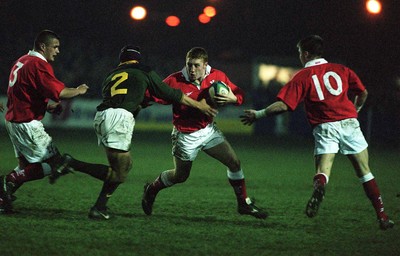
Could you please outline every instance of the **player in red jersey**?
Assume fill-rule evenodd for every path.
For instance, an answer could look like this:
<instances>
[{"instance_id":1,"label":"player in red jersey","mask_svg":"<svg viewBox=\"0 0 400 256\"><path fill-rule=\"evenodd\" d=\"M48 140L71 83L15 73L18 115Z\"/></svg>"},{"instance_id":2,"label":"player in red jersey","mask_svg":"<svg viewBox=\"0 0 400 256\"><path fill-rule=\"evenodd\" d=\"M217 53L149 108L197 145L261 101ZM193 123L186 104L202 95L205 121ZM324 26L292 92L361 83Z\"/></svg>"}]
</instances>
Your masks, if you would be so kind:
<instances>
[{"instance_id":1,"label":"player in red jersey","mask_svg":"<svg viewBox=\"0 0 400 256\"><path fill-rule=\"evenodd\" d=\"M35 39L33 49L16 61L10 72L7 96L6 128L14 148L15 154L18 159L18 166L7 175L0 177L0 213L12 213L12 205L13 193L25 182L36 180L49 176L51 184L60 176L70 171L67 165L73 159L68 156L61 156L57 148L53 143L52 139L46 131L41 121L47 112L58 114L62 111L60 103L61 99L69 99L86 93L88 89L87 84L82 84L75 88L68 88L55 77L51 63L59 53L60 40L57 34L47 29L39 33ZM75 160L74 169L91 175L102 180L106 178L109 169L106 165L88 164Z\"/></svg>"},{"instance_id":2,"label":"player in red jersey","mask_svg":"<svg viewBox=\"0 0 400 256\"><path fill-rule=\"evenodd\" d=\"M112 178L104 181L103 185L96 202L89 212L89 217L93 219L104 220L108 220L110 216L107 205L108 200L116 190L126 179L132 167L131 146L131 142L136 121L136 116L142 108L142 103L147 90L160 98L172 101L176 104L182 104L207 115L215 116L217 111L208 105L205 100L199 101L195 101L184 94L179 90L170 88L167 84L165 84L156 72L142 62L140 48L133 45L127 45L122 48L120 52L118 66L108 73L103 82L102 87L102 92L103 100L97 107L97 111L94 120L94 126L98 140L99 145L103 146L109 163L113 171Z\"/></svg>"},{"instance_id":3,"label":"player in red jersey","mask_svg":"<svg viewBox=\"0 0 400 256\"><path fill-rule=\"evenodd\" d=\"M316 215L325 194L325 186L327 185L336 153L340 152L349 158L362 185L376 212L381 229L385 230L394 226L394 222L385 214L382 198L374 177L370 170L368 162L368 145L364 137L357 119L358 114L367 99L367 91L357 75L349 68L339 64L328 63L322 56L323 52L323 41L321 37L314 35L303 39L297 44L300 60L304 67L282 88L277 96L277 101L264 109L258 111L254 110L245 110L245 114L240 117L245 125L250 125L258 119L266 116L270 116L294 110L300 102L304 101L307 117L309 122L313 128L313 133L315 140L314 154L315 158L316 174L313 179L314 191L306 207L306 215L311 218ZM354 103L349 99L348 94L355 95Z\"/></svg>"},{"instance_id":4,"label":"player in red jersey","mask_svg":"<svg viewBox=\"0 0 400 256\"><path fill-rule=\"evenodd\" d=\"M196 109L192 109L182 105L154 98L155 102L163 104L173 104L173 123L174 127L172 133L172 153L175 166L174 169L163 171L153 183L145 185L142 201L142 205L144 212L148 215L152 215L152 209L155 198L158 192L163 189L186 181L190 174L193 162L200 151L204 151L205 153L221 162L228 168L227 173L228 178L237 198L238 208L238 213L251 215L257 218L265 219L268 214L256 206L254 204L247 195L244 174L242 170L240 162L234 150L214 122L212 117L205 115ZM215 100L219 105L234 104L239 105L243 103L244 92L232 82L222 71L212 68L208 64L208 55L205 49L198 47L190 49L186 56L186 65L182 70L169 76L164 80L170 87L181 90L185 94L191 98L197 100L209 97L208 91L212 83L219 80L224 82L230 89L229 94L225 95L216 95Z\"/></svg>"},{"instance_id":5,"label":"player in red jersey","mask_svg":"<svg viewBox=\"0 0 400 256\"><path fill-rule=\"evenodd\" d=\"M0 183L0 195L2 202L0 211L4 213L12 212L11 197L12 193L25 182L43 178L43 177L59 171L63 171L62 165L65 160L60 154L57 149L53 144L51 138L45 131L41 121L47 111L51 113L59 113L62 109L60 103L60 99L66 99L75 97L86 93L88 87L86 84L82 84L75 88L66 88L64 84L55 77L52 67L49 62L52 62L58 54L60 43L58 35L51 31L46 30L39 33L36 38L34 44L34 49L18 59L12 68L9 76L7 111L5 116L6 122L6 129L9 135L19 162L18 165L12 172L5 176L1 176ZM49 103L51 99L54 103Z\"/></svg>"}]
</instances>

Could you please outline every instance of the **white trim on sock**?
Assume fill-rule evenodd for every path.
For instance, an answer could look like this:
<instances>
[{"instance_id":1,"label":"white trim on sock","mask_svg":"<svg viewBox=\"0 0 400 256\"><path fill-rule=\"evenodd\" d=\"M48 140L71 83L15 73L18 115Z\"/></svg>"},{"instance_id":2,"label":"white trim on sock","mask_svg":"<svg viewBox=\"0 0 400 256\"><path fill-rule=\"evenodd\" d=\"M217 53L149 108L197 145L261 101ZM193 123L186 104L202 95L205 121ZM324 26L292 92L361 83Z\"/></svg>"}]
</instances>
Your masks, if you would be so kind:
<instances>
[{"instance_id":1,"label":"white trim on sock","mask_svg":"<svg viewBox=\"0 0 400 256\"><path fill-rule=\"evenodd\" d=\"M47 163L41 163L41 164L43 171L44 176L47 176L51 174L51 166Z\"/></svg>"},{"instance_id":2,"label":"white trim on sock","mask_svg":"<svg viewBox=\"0 0 400 256\"><path fill-rule=\"evenodd\" d=\"M24 170L20 168L19 165L15 167L14 170L16 172L18 172Z\"/></svg>"},{"instance_id":3,"label":"white trim on sock","mask_svg":"<svg viewBox=\"0 0 400 256\"><path fill-rule=\"evenodd\" d=\"M161 180L166 187L170 187L171 186L175 184L170 181L169 180L167 176L167 172L169 171L164 171L160 174Z\"/></svg>"},{"instance_id":4,"label":"white trim on sock","mask_svg":"<svg viewBox=\"0 0 400 256\"><path fill-rule=\"evenodd\" d=\"M374 177L372 173L371 172L359 178L359 181L362 183L368 182L369 181L373 179L374 179Z\"/></svg>"},{"instance_id":5,"label":"white trim on sock","mask_svg":"<svg viewBox=\"0 0 400 256\"><path fill-rule=\"evenodd\" d=\"M242 170L242 169L236 172L233 172L228 169L227 171L227 175L229 179L234 180L239 180L244 179L244 174Z\"/></svg>"},{"instance_id":6,"label":"white trim on sock","mask_svg":"<svg viewBox=\"0 0 400 256\"><path fill-rule=\"evenodd\" d=\"M327 174L323 173L319 173L316 175L321 174L322 175L326 178L326 182L325 185L328 184L329 180L329 176Z\"/></svg>"}]
</instances>

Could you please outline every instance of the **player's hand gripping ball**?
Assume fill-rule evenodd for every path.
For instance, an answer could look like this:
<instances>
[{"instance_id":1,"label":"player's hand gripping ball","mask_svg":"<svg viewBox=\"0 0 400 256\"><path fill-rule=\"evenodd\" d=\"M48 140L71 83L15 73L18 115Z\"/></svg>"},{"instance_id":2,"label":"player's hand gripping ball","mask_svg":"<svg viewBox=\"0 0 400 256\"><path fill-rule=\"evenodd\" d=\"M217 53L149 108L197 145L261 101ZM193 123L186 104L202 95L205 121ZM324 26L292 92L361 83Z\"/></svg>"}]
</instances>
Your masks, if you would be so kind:
<instances>
[{"instance_id":1,"label":"player's hand gripping ball","mask_svg":"<svg viewBox=\"0 0 400 256\"><path fill-rule=\"evenodd\" d=\"M229 88L224 82L220 81L216 81L210 86L209 90L209 94L211 102L214 106L215 106L219 105L215 102L214 97L216 94L223 95L228 95L229 93Z\"/></svg>"}]
</instances>

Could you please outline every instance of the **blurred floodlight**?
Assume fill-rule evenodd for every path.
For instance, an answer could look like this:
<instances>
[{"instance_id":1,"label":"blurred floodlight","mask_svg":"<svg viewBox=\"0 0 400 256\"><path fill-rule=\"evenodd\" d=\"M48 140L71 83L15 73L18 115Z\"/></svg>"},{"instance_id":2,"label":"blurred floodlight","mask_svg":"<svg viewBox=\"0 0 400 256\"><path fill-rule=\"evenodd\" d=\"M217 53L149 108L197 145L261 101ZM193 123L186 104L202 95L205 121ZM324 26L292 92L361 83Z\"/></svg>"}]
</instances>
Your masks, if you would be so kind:
<instances>
[{"instance_id":1,"label":"blurred floodlight","mask_svg":"<svg viewBox=\"0 0 400 256\"><path fill-rule=\"evenodd\" d=\"M297 68L283 66L271 64L264 63L260 63L262 64L259 64L258 77L259 81L264 85L270 84L271 80L274 80L282 84L286 84L293 76L297 71Z\"/></svg>"},{"instance_id":2,"label":"blurred floodlight","mask_svg":"<svg viewBox=\"0 0 400 256\"><path fill-rule=\"evenodd\" d=\"M374 14L379 14L381 12L382 8L381 2L377 0L368 0L366 3L366 8L369 13Z\"/></svg>"},{"instance_id":3,"label":"blurred floodlight","mask_svg":"<svg viewBox=\"0 0 400 256\"><path fill-rule=\"evenodd\" d=\"M180 23L180 19L176 16L168 16L165 21L167 25L171 27L175 27L179 25Z\"/></svg>"},{"instance_id":4,"label":"blurred floodlight","mask_svg":"<svg viewBox=\"0 0 400 256\"><path fill-rule=\"evenodd\" d=\"M206 6L203 10L204 14L209 17L211 18L215 16L216 14L216 9L212 6Z\"/></svg>"},{"instance_id":5,"label":"blurred floodlight","mask_svg":"<svg viewBox=\"0 0 400 256\"><path fill-rule=\"evenodd\" d=\"M199 22L205 24L210 22L211 18L206 15L206 14L203 13L199 15L198 18Z\"/></svg>"},{"instance_id":6,"label":"blurred floodlight","mask_svg":"<svg viewBox=\"0 0 400 256\"><path fill-rule=\"evenodd\" d=\"M140 6L136 6L132 8L130 13L131 17L135 20L142 20L146 17L147 13L147 11L144 7Z\"/></svg>"}]
</instances>

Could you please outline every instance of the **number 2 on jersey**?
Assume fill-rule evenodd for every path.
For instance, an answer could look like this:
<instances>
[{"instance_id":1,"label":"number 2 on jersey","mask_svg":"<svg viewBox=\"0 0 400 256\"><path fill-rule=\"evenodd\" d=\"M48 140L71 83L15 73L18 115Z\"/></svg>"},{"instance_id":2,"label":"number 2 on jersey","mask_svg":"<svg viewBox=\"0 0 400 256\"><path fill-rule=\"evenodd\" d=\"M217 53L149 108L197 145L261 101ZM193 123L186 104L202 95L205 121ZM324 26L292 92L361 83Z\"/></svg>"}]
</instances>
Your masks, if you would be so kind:
<instances>
[{"instance_id":1,"label":"number 2 on jersey","mask_svg":"<svg viewBox=\"0 0 400 256\"><path fill-rule=\"evenodd\" d=\"M325 73L322 78L323 79L323 83L325 87L329 93L335 96L337 96L341 94L343 90L343 85L341 77L335 72L331 71L330 71L326 73ZM314 86L316 89L318 97L321 101L325 99L325 97L321 88L321 85L317 76L318 75L313 75L312 77ZM331 84L329 79L331 77L336 81L337 89L334 89Z\"/></svg>"},{"instance_id":2,"label":"number 2 on jersey","mask_svg":"<svg viewBox=\"0 0 400 256\"><path fill-rule=\"evenodd\" d=\"M121 89L117 89L118 86L123 82L128 79L128 73L126 72L122 72L117 74L112 77L111 81L117 80L113 86L111 88L111 97L118 94L127 94L128 89L125 88Z\"/></svg>"}]
</instances>

